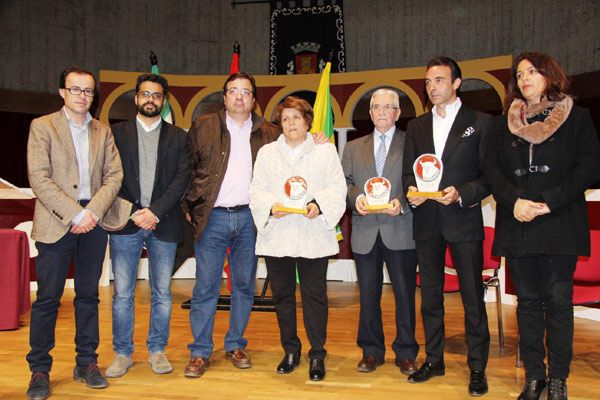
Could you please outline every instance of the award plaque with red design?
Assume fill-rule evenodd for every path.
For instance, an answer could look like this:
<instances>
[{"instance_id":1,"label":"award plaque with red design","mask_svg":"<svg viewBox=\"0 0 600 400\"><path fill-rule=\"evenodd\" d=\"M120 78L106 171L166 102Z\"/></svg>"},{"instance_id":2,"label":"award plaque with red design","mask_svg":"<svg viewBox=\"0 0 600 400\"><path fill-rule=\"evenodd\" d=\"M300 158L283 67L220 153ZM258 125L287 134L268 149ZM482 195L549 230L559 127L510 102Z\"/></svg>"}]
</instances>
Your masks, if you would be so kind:
<instances>
[{"instance_id":1,"label":"award plaque with red design","mask_svg":"<svg viewBox=\"0 0 600 400\"><path fill-rule=\"evenodd\" d=\"M307 214L307 192L308 186L306 180L300 176L293 176L285 180L283 187L284 194L283 199L283 207L277 207L277 210L290 213L301 214Z\"/></svg>"},{"instance_id":2,"label":"award plaque with red design","mask_svg":"<svg viewBox=\"0 0 600 400\"><path fill-rule=\"evenodd\" d=\"M413 165L413 169L417 185L418 191L410 191L407 193L407 197L443 197L443 192L439 190L439 186L443 171L443 162L434 154L425 153L419 156L415 161Z\"/></svg>"},{"instance_id":3,"label":"award plaque with red design","mask_svg":"<svg viewBox=\"0 0 600 400\"><path fill-rule=\"evenodd\" d=\"M364 191L368 204L364 208L368 211L373 212L382 211L386 209L393 208L389 201L391 190L391 183L384 177L374 177L367 180L364 185Z\"/></svg>"}]
</instances>

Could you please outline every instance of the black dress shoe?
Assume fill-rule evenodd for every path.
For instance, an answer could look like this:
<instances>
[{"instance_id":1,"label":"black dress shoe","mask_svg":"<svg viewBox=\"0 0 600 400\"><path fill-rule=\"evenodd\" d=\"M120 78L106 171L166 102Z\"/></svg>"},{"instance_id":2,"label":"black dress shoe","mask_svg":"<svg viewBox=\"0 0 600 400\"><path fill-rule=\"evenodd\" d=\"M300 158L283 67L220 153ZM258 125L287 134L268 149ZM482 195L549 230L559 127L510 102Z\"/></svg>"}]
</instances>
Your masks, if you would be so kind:
<instances>
[{"instance_id":1,"label":"black dress shoe","mask_svg":"<svg viewBox=\"0 0 600 400\"><path fill-rule=\"evenodd\" d=\"M46 372L33 372L28 388L27 393L28 400L44 400L48 398L50 394L50 387L49 374Z\"/></svg>"},{"instance_id":2,"label":"black dress shoe","mask_svg":"<svg viewBox=\"0 0 600 400\"><path fill-rule=\"evenodd\" d=\"M101 373L96 363L91 363L86 366L77 366L74 368L73 377L76 381L84 382L88 387L95 389L100 389L108 387L108 382L104 376Z\"/></svg>"},{"instance_id":3,"label":"black dress shoe","mask_svg":"<svg viewBox=\"0 0 600 400\"><path fill-rule=\"evenodd\" d=\"M319 381L323 380L325 375L325 371L324 360L322 359L310 359L309 366L309 376L310 380L315 381Z\"/></svg>"},{"instance_id":4,"label":"black dress shoe","mask_svg":"<svg viewBox=\"0 0 600 400\"><path fill-rule=\"evenodd\" d=\"M470 374L470 382L468 388L469 394L476 397L484 395L488 392L488 387L486 375L483 371L472 370Z\"/></svg>"},{"instance_id":5,"label":"black dress shoe","mask_svg":"<svg viewBox=\"0 0 600 400\"><path fill-rule=\"evenodd\" d=\"M548 389L547 400L567 400L567 387L565 379L557 378L549 378L548 383Z\"/></svg>"},{"instance_id":6,"label":"black dress shoe","mask_svg":"<svg viewBox=\"0 0 600 400\"><path fill-rule=\"evenodd\" d=\"M542 391L546 388L546 380L531 380L527 381L523 389L522 393L518 396L518 400L538 400Z\"/></svg>"},{"instance_id":7,"label":"black dress shoe","mask_svg":"<svg viewBox=\"0 0 600 400\"><path fill-rule=\"evenodd\" d=\"M300 361L300 353L287 353L284 357L280 363L277 368L277 373L282 374L289 374L299 365Z\"/></svg>"},{"instance_id":8,"label":"black dress shoe","mask_svg":"<svg viewBox=\"0 0 600 400\"><path fill-rule=\"evenodd\" d=\"M424 382L428 380L434 376L441 376L445 375L445 366L443 362L432 364L425 361L417 371L413 373L407 378L409 382L414 383L419 383Z\"/></svg>"}]
</instances>

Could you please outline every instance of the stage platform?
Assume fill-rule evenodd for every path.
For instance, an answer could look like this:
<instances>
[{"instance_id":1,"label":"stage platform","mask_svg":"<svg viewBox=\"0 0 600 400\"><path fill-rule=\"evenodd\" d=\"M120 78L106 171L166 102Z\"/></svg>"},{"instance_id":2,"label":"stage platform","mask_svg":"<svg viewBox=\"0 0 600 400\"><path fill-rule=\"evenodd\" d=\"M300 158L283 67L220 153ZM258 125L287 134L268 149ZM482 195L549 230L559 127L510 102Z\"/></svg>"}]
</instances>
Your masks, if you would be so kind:
<instances>
[{"instance_id":1,"label":"stage platform","mask_svg":"<svg viewBox=\"0 0 600 400\"><path fill-rule=\"evenodd\" d=\"M299 333L304 345L302 363L291 375L278 375L275 369L282 356L275 313L253 312L247 331L248 350L253 362L253 368L245 370L234 369L224 356L223 341L228 326L229 312L217 311L214 334L215 348L212 358L212 365L203 377L196 379L185 378L183 373L189 354L186 346L191 340L188 311L180 308L179 304L190 296L194 281L181 279L173 282L173 302L171 332L167 353L175 368L172 374L155 375L148 364L145 345L149 315L149 290L147 281L139 280L136 295L136 318L134 366L124 377L109 380L110 386L103 390L93 390L73 381L74 345L73 289L65 289L57 326L57 345L53 352L54 364L51 374L53 399L69 400L92 399L166 399L189 400L195 399L328 400L382 399L439 400L468 399L467 386L469 372L466 366L463 313L459 293L446 295L446 375L421 384L410 384L394 365L390 344L393 339L393 295L390 285L384 285L382 308L388 350L385 364L372 373L358 373L355 368L362 355L356 341L359 306L358 285L354 283L329 282L329 307L327 374L324 381L315 383L308 380L308 363L306 353L309 347L303 327L299 322ZM490 358L487 372L490 389L484 400L516 399L524 383L524 370L514 367L517 336L515 306L503 306L506 347L504 351L499 348L494 304L488 304L491 338ZM600 377L600 351L597 346L600 329L600 322L576 318L574 356L569 384L569 399L600 399L598 384ZM28 349L29 317L29 313L23 315L21 330L0 332L0 399L24 399L30 375L25 358ZM111 328L111 286L100 288L100 331L99 364L103 370L113 359ZM421 346L425 343L421 319L417 312L417 340ZM424 350L422 346L418 358L424 360ZM297 317L302 321L302 313L300 308ZM262 287L262 280L258 280L257 287ZM416 307L420 306L418 291Z\"/></svg>"}]
</instances>

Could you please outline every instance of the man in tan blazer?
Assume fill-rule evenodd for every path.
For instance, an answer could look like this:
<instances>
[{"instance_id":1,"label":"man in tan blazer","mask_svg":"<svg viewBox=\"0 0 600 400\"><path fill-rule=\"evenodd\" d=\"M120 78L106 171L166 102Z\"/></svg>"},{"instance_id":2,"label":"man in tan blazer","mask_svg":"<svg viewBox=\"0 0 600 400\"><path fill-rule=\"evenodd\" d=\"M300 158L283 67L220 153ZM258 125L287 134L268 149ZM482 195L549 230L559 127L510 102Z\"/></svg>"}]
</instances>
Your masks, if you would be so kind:
<instances>
[{"instance_id":1,"label":"man in tan blazer","mask_svg":"<svg viewBox=\"0 0 600 400\"><path fill-rule=\"evenodd\" d=\"M27 393L29 399L45 399L50 395L49 374L52 364L52 358L49 353L55 345L55 327L59 305L71 260L75 266L74 278L76 295L74 301L76 325L75 329L76 361L73 377L92 388L103 388L109 385L98 369L96 351L99 341L98 312L98 288L108 237L102 225L121 185L123 175L120 159L109 127L92 118L89 112L95 93L95 80L92 73L76 67L69 67L61 73L59 93L64 100L64 106L60 111L32 120L28 144L28 174L31 187L37 198L34 215L32 235L39 253L36 262L36 273L38 286L37 297L31 312L30 339L31 350L27 356L32 376Z\"/></svg>"}]
</instances>

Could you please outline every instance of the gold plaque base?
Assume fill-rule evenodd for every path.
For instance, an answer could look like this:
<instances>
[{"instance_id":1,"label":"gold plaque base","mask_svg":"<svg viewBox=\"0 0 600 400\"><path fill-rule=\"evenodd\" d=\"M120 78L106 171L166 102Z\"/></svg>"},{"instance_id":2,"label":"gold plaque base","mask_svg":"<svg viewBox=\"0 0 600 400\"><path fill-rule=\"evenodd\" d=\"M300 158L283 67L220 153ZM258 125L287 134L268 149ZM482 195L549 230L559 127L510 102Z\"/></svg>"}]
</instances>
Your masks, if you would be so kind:
<instances>
[{"instance_id":1,"label":"gold plaque base","mask_svg":"<svg viewBox=\"0 0 600 400\"><path fill-rule=\"evenodd\" d=\"M391 208L393 207L391 203L385 203L387 204L373 205L368 205L364 206L364 209L368 211L380 211Z\"/></svg>"},{"instance_id":2,"label":"gold plaque base","mask_svg":"<svg viewBox=\"0 0 600 400\"><path fill-rule=\"evenodd\" d=\"M276 207L277 212L278 211L296 214L307 214L308 212L309 211L305 208L300 209L298 208L285 207L279 206L281 207Z\"/></svg>"},{"instance_id":3,"label":"gold plaque base","mask_svg":"<svg viewBox=\"0 0 600 400\"><path fill-rule=\"evenodd\" d=\"M407 192L407 197L443 197L444 193L442 191L428 192L412 191Z\"/></svg>"}]
</instances>

